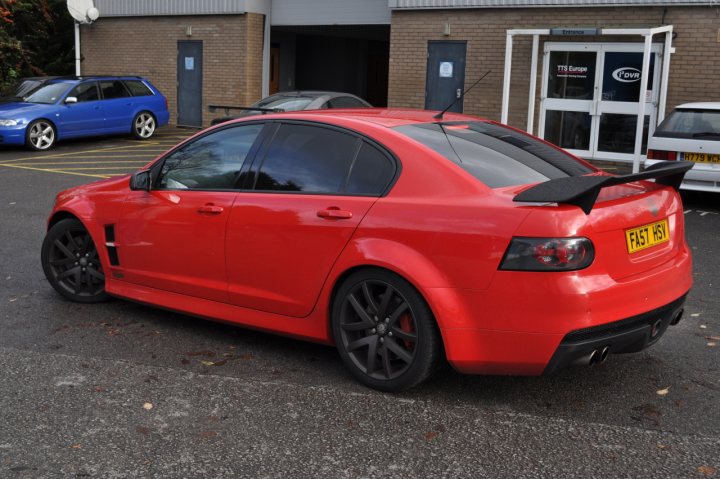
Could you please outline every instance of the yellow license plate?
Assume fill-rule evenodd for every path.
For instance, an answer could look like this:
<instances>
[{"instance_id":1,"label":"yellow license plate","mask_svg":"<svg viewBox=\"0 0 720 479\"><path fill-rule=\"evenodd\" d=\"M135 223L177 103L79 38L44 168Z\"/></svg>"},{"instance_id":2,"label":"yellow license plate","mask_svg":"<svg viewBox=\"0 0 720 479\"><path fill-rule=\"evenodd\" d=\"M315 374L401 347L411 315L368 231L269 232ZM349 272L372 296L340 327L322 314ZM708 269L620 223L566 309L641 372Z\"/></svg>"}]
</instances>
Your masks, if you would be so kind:
<instances>
[{"instance_id":1,"label":"yellow license plate","mask_svg":"<svg viewBox=\"0 0 720 479\"><path fill-rule=\"evenodd\" d=\"M660 221L636 228L630 229L625 231L627 247L629 254L669 241L669 229L667 219Z\"/></svg>"},{"instance_id":2,"label":"yellow license plate","mask_svg":"<svg viewBox=\"0 0 720 479\"><path fill-rule=\"evenodd\" d=\"M696 162L701 163L720 163L720 155L718 154L697 153L685 152L683 155L684 160Z\"/></svg>"}]
</instances>

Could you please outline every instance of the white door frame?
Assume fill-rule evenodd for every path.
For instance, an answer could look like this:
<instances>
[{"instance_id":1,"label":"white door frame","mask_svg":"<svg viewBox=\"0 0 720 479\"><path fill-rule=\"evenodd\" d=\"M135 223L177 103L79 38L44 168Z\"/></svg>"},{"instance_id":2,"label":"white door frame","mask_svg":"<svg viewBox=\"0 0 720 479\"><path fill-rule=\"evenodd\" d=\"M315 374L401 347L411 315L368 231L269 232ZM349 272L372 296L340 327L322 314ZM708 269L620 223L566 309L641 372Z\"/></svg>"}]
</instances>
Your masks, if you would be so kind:
<instances>
[{"instance_id":1,"label":"white door frame","mask_svg":"<svg viewBox=\"0 0 720 479\"><path fill-rule=\"evenodd\" d=\"M547 110L580 112L587 113L591 116L589 146L587 150L566 149L575 155L587 158L620 161L633 161L633 153L618 153L599 150L600 119L602 114L638 115L640 102L621 102L602 99L604 71L605 65L605 54L609 52L624 52L639 53L644 51L643 45L638 43L601 43L547 42L544 46L544 56L538 137L545 138L545 120ZM546 97L549 78L550 54L555 51L596 52L593 96L592 100L555 99ZM662 45L652 45L650 52L655 56L652 84L651 97L647 99L645 107L645 116L650 116L648 135L652 135L655 128L659 94L658 86L660 81Z\"/></svg>"},{"instance_id":2,"label":"white door frame","mask_svg":"<svg viewBox=\"0 0 720 479\"><path fill-rule=\"evenodd\" d=\"M665 25L660 27L650 28L638 28L598 29L593 35L641 35L644 39L643 62L641 83L640 98L645 98L650 54L654 35L665 34L663 53L659 103L658 104L656 122L660 122L664 119L665 113L670 60L670 55L673 51L672 44L673 25ZM532 134L535 103L535 79L537 75L537 54L540 35L546 36L551 34L551 29L546 29L512 29L506 31L506 44L501 113L501 122L507 124L509 104L512 58L513 36L518 35L529 35L533 37L533 57L531 61L530 76L530 85L528 111L528 132ZM639 106L636 139L633 161L633 172L639 172L643 121L644 117L645 102L640 102ZM561 33L564 29L558 29Z\"/></svg>"}]
</instances>

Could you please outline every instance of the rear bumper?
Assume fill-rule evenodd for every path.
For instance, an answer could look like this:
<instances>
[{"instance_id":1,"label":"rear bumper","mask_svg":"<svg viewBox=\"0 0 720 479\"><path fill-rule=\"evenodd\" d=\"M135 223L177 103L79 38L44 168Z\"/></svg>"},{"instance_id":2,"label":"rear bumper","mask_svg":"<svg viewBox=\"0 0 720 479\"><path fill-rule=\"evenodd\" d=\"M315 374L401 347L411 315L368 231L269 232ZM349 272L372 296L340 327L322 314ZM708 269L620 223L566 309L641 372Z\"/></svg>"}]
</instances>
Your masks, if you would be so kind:
<instances>
[{"instance_id":1,"label":"rear bumper","mask_svg":"<svg viewBox=\"0 0 720 479\"><path fill-rule=\"evenodd\" d=\"M549 374L574 364L588 364L593 354L607 349L607 353L612 354L637 352L650 346L659 340L670 325L677 324L682 316L686 294L676 300L666 305L643 314L598 326L576 330L569 333L564 337L545 369L543 374Z\"/></svg>"},{"instance_id":2,"label":"rear bumper","mask_svg":"<svg viewBox=\"0 0 720 479\"><path fill-rule=\"evenodd\" d=\"M686 173L680 188L684 190L715 192L720 192L720 165L699 163ZM659 162L658 160L646 160L644 164L645 168Z\"/></svg>"}]
</instances>

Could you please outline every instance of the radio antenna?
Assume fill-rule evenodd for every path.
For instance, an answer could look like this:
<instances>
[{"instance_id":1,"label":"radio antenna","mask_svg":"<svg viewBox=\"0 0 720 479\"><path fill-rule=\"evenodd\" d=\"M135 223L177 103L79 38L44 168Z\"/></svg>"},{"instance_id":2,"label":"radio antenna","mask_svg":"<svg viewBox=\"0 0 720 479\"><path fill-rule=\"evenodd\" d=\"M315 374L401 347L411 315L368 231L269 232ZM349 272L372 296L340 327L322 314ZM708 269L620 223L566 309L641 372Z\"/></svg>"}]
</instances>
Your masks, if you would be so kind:
<instances>
[{"instance_id":1,"label":"radio antenna","mask_svg":"<svg viewBox=\"0 0 720 479\"><path fill-rule=\"evenodd\" d=\"M466 94L489 74L492 72L489 70L484 74L470 87L462 93L462 95L454 100L443 110L437 114L433 116L434 119L441 120L443 119L443 115L453 106L459 101L463 99Z\"/></svg>"}]
</instances>

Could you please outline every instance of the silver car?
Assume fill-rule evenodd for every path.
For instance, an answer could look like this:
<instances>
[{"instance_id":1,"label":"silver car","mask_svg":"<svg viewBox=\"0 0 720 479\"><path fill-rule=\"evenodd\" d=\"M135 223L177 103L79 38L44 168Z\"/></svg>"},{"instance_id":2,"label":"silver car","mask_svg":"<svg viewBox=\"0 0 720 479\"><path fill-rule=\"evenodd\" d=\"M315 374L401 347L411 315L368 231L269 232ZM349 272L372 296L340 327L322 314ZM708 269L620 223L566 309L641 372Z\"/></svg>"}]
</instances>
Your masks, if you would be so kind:
<instances>
[{"instance_id":1,"label":"silver car","mask_svg":"<svg viewBox=\"0 0 720 479\"><path fill-rule=\"evenodd\" d=\"M372 108L371 104L356 96L348 93L319 91L291 91L277 93L260 100L249 107L215 107L228 109L243 110L236 115L216 118L211 121L212 126L236 118L258 114L304 110L350 108Z\"/></svg>"},{"instance_id":2,"label":"silver car","mask_svg":"<svg viewBox=\"0 0 720 479\"><path fill-rule=\"evenodd\" d=\"M660 161L695 161L695 166L686 173L681 189L715 192L720 192L720 102L682 104L674 109L657 128L648 142L647 158L645 168Z\"/></svg>"}]
</instances>

